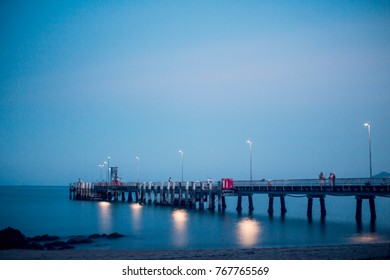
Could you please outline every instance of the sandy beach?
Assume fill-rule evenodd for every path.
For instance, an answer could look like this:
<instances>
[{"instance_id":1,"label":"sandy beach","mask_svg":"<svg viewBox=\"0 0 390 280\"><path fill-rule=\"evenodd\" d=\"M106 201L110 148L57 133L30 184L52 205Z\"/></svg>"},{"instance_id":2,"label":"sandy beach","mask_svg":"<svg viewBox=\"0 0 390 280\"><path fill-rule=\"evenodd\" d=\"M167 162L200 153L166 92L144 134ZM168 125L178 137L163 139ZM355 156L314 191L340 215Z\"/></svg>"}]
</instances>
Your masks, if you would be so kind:
<instances>
[{"instance_id":1,"label":"sandy beach","mask_svg":"<svg viewBox=\"0 0 390 280\"><path fill-rule=\"evenodd\" d=\"M0 251L0 259L5 260L204 260L306 260L353 260L390 259L390 243L379 243L377 244L357 244L333 246L283 247L285 248L264 248L242 249L195 250L79 250L75 249L71 250L20 250L16 249Z\"/></svg>"}]
</instances>

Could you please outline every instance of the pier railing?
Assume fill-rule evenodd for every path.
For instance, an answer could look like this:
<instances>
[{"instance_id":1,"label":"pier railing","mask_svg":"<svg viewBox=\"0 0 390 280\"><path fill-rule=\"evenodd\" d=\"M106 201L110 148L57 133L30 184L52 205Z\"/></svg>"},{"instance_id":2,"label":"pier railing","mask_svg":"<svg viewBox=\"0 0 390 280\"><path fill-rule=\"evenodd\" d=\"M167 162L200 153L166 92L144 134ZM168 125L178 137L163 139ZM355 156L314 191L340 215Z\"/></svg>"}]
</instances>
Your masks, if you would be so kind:
<instances>
[{"instance_id":1,"label":"pier railing","mask_svg":"<svg viewBox=\"0 0 390 280\"><path fill-rule=\"evenodd\" d=\"M254 181L246 180L234 180L234 186L246 186L250 185L257 186L332 186L336 185L347 186L353 186L386 185L390 185L390 178L339 178L334 181L328 180L330 179L325 180L313 179L296 179L274 180L252 180Z\"/></svg>"},{"instance_id":2,"label":"pier railing","mask_svg":"<svg viewBox=\"0 0 390 280\"><path fill-rule=\"evenodd\" d=\"M334 180L305 179L299 180L295 179L287 180L256 180L252 181L248 180L242 180L234 181L234 185L233 190L238 193L270 193L268 194L277 193L303 193L312 194L345 195L375 195L390 196L390 178L341 178Z\"/></svg>"}]
</instances>

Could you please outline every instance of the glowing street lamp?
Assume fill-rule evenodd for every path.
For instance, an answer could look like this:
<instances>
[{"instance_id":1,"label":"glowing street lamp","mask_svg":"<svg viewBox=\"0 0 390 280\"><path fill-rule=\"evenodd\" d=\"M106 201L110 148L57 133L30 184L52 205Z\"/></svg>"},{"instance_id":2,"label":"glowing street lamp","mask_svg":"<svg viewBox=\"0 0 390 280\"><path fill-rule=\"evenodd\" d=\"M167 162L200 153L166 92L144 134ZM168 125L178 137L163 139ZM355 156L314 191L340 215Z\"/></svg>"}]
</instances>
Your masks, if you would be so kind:
<instances>
[{"instance_id":1,"label":"glowing street lamp","mask_svg":"<svg viewBox=\"0 0 390 280\"><path fill-rule=\"evenodd\" d=\"M372 178L372 165L371 148L371 124L370 122L366 122L364 125L368 128L368 135L369 151L369 155L370 171L370 178Z\"/></svg>"},{"instance_id":2,"label":"glowing street lamp","mask_svg":"<svg viewBox=\"0 0 390 280\"><path fill-rule=\"evenodd\" d=\"M247 140L248 145L249 143L250 151L250 181L252 181L252 140Z\"/></svg>"},{"instance_id":3,"label":"glowing street lamp","mask_svg":"<svg viewBox=\"0 0 390 280\"><path fill-rule=\"evenodd\" d=\"M179 152L181 155L181 180L183 183L183 162L184 152L181 150L179 150Z\"/></svg>"}]
</instances>

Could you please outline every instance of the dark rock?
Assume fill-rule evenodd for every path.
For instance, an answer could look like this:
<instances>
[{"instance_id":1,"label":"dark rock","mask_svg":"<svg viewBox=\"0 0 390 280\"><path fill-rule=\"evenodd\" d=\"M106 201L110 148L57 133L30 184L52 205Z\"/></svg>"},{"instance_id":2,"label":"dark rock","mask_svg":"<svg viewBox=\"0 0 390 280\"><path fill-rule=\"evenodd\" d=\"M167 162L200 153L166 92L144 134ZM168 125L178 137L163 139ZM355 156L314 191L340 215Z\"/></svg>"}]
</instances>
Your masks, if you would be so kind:
<instances>
[{"instance_id":1,"label":"dark rock","mask_svg":"<svg viewBox=\"0 0 390 280\"><path fill-rule=\"evenodd\" d=\"M124 237L125 235L120 234L115 232L116 233L112 233L108 235L108 238L113 239Z\"/></svg>"},{"instance_id":2,"label":"dark rock","mask_svg":"<svg viewBox=\"0 0 390 280\"><path fill-rule=\"evenodd\" d=\"M27 247L28 246L28 242L25 237L19 230L9 227L0 231L0 249L22 249Z\"/></svg>"},{"instance_id":3,"label":"dark rock","mask_svg":"<svg viewBox=\"0 0 390 280\"><path fill-rule=\"evenodd\" d=\"M68 240L67 244L86 244L91 243L94 241L86 237L78 236L79 237L74 237Z\"/></svg>"},{"instance_id":4,"label":"dark rock","mask_svg":"<svg viewBox=\"0 0 390 280\"><path fill-rule=\"evenodd\" d=\"M101 238L103 236L99 234L92 234L88 236L88 238L93 239Z\"/></svg>"},{"instance_id":5,"label":"dark rock","mask_svg":"<svg viewBox=\"0 0 390 280\"><path fill-rule=\"evenodd\" d=\"M28 243L27 249L36 250L43 250L45 249L44 246L39 243L34 242L29 244Z\"/></svg>"},{"instance_id":6,"label":"dark rock","mask_svg":"<svg viewBox=\"0 0 390 280\"><path fill-rule=\"evenodd\" d=\"M27 238L28 241L33 242L45 242L58 240L61 238L57 236L51 236L47 234L44 235L36 236L31 238Z\"/></svg>"},{"instance_id":7,"label":"dark rock","mask_svg":"<svg viewBox=\"0 0 390 280\"><path fill-rule=\"evenodd\" d=\"M52 242L46 243L42 246L48 250L56 250L62 247L67 245L67 243L62 241L54 241L56 242Z\"/></svg>"}]
</instances>

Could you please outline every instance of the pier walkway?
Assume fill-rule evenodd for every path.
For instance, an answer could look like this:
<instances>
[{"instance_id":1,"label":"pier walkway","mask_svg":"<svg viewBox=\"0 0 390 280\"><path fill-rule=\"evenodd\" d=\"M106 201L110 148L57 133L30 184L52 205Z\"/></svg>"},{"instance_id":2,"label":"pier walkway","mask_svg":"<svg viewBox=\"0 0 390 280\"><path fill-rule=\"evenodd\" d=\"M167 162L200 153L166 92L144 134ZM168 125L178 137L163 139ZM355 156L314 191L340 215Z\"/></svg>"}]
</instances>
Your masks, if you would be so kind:
<instances>
[{"instance_id":1,"label":"pier walkway","mask_svg":"<svg viewBox=\"0 0 390 280\"><path fill-rule=\"evenodd\" d=\"M285 200L285 196L303 196L308 198L307 213L308 218L312 218L312 211L313 199L319 199L321 208L321 217L325 217L326 213L325 202L325 196L354 196L356 200L356 220L360 221L362 217L362 200L369 200L371 220L376 220L375 201L375 196L390 197L390 178L341 178L334 181L314 179L296 180L235 180L227 178L217 181L157 182L121 182L114 179L109 185L105 182L84 183L80 181L69 185L70 199L79 200L87 200L110 201L137 202L143 204L166 205L170 206L205 209L205 204L209 203L207 209L213 210L217 207L220 212L226 208L226 196L237 196L237 211L242 212L242 197L248 197L249 212L254 210L252 195L262 194L269 195L268 213L272 216L274 198L280 198L281 212L284 216L287 211Z\"/></svg>"}]
</instances>

